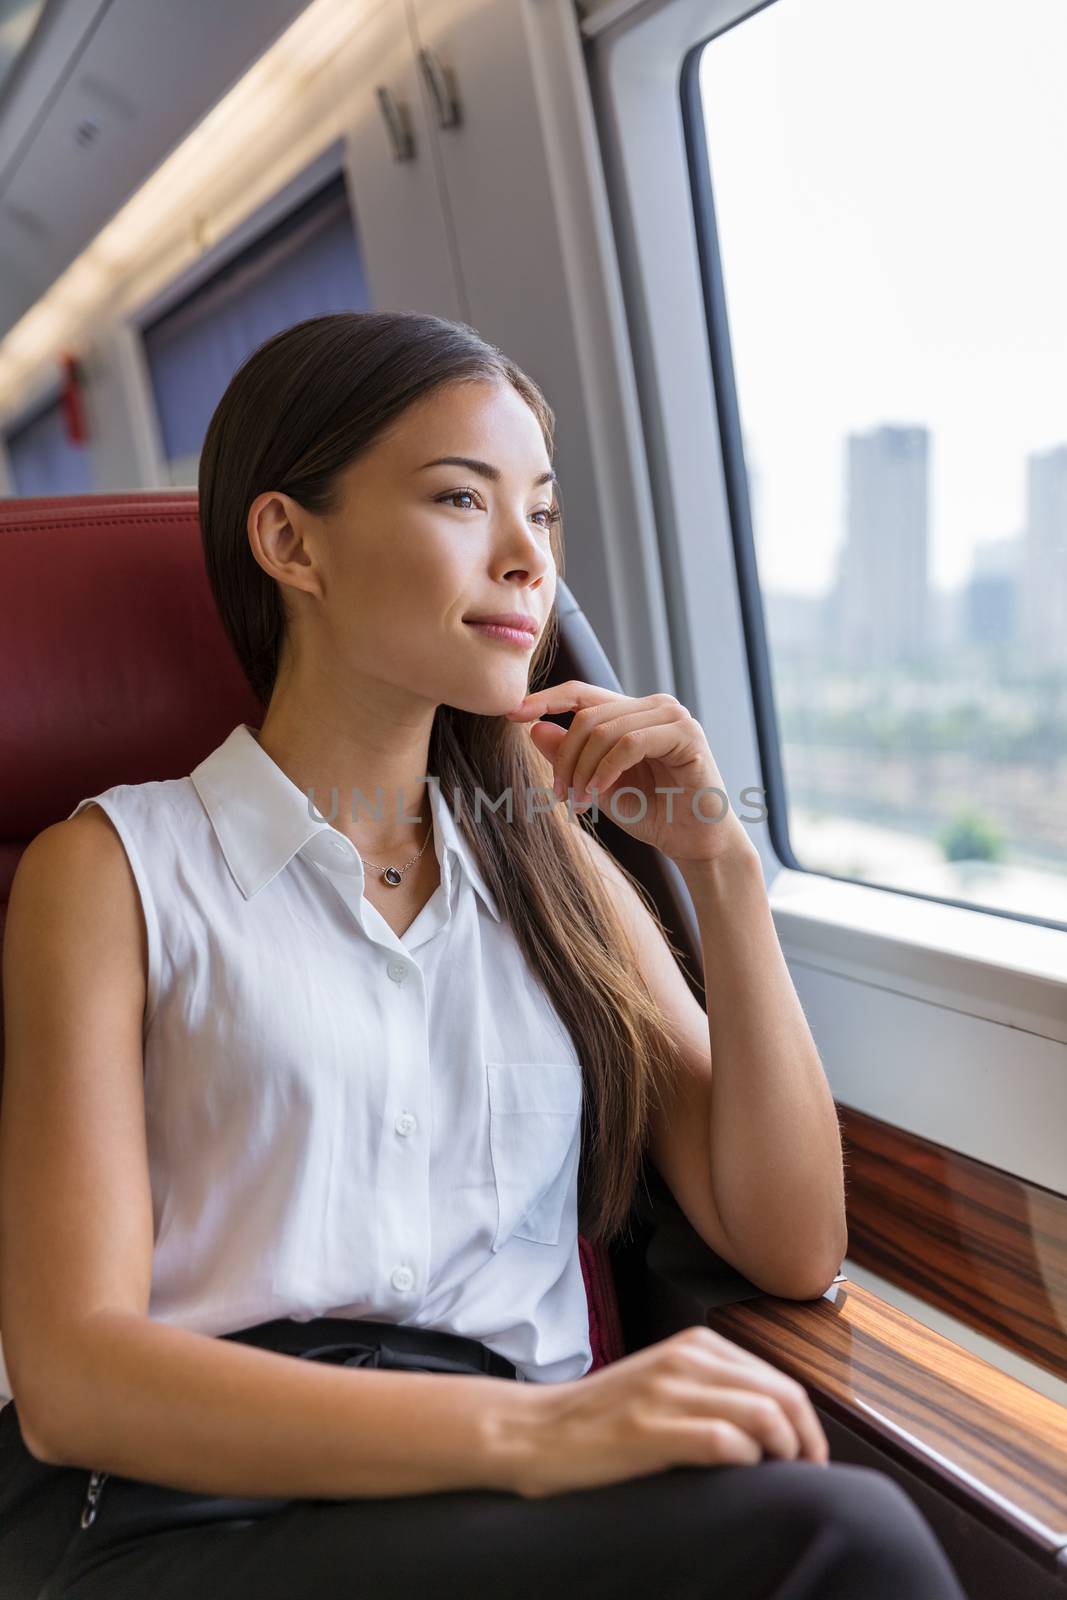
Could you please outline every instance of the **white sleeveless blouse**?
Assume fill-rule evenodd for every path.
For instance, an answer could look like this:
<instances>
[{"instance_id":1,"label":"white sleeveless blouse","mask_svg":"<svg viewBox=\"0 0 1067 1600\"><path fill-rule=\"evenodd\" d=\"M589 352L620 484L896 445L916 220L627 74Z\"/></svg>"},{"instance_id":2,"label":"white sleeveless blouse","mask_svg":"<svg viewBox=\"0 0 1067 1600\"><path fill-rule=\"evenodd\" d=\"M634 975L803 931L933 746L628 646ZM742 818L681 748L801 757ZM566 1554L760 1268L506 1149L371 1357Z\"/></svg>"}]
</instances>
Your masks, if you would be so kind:
<instances>
[{"instance_id":1,"label":"white sleeveless blouse","mask_svg":"<svg viewBox=\"0 0 1067 1600\"><path fill-rule=\"evenodd\" d=\"M186 778L114 787L76 806L101 805L118 830L140 892L148 934L148 986L144 1038L146 1122L155 1233L149 1316L213 1336L284 1316L372 1318L473 1336L511 1360L528 1381L577 1379L592 1367L587 1302L578 1249L577 1186L583 1096L580 1059L559 1013L537 983L482 877L436 779L429 785L441 884L401 937L363 895L363 864L354 846L309 801L259 745L253 729L242 723ZM11 1392L0 1355L0 1386Z\"/></svg>"}]
</instances>

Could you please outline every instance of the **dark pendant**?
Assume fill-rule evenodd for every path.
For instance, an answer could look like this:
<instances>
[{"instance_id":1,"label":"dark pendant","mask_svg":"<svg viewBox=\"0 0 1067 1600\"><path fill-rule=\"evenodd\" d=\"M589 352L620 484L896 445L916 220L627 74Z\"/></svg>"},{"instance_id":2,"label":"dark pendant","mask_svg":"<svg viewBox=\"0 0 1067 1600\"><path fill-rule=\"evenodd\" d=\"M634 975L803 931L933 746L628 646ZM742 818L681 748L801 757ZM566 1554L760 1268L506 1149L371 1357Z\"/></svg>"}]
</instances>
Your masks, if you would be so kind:
<instances>
[{"instance_id":1,"label":"dark pendant","mask_svg":"<svg viewBox=\"0 0 1067 1600\"><path fill-rule=\"evenodd\" d=\"M383 881L392 886L396 886L400 884L402 880L402 874L396 867L389 867L382 873Z\"/></svg>"}]
</instances>

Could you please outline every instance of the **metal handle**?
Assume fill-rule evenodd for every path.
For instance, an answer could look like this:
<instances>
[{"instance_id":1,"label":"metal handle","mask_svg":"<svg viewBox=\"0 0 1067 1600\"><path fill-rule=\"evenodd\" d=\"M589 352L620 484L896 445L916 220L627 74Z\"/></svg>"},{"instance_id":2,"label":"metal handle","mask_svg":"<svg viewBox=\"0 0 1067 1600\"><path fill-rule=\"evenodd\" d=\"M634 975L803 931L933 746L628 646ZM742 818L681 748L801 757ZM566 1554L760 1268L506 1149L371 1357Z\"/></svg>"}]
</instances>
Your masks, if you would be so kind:
<instances>
[{"instance_id":1,"label":"metal handle","mask_svg":"<svg viewBox=\"0 0 1067 1600\"><path fill-rule=\"evenodd\" d=\"M375 92L387 130L395 161L405 161L415 159L415 141L407 108L398 100L390 89L383 85L378 85Z\"/></svg>"},{"instance_id":2,"label":"metal handle","mask_svg":"<svg viewBox=\"0 0 1067 1600\"><path fill-rule=\"evenodd\" d=\"M427 48L420 48L419 55L425 78L435 105L438 126L442 128L457 127L461 125L461 110L454 73L439 62L434 52Z\"/></svg>"}]
</instances>

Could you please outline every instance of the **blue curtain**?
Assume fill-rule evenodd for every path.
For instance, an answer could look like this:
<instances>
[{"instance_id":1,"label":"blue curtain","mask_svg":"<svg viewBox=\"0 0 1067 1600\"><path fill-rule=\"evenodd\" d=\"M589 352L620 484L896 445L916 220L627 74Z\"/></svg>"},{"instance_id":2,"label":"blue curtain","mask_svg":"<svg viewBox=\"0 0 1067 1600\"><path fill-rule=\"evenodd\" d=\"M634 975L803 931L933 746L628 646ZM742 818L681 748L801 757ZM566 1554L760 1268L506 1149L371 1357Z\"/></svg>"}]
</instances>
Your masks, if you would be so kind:
<instances>
[{"instance_id":1,"label":"blue curtain","mask_svg":"<svg viewBox=\"0 0 1067 1600\"><path fill-rule=\"evenodd\" d=\"M212 412L237 367L260 344L276 332L310 316L341 310L364 310L369 304L364 272L343 179L339 175L142 332L167 460L199 454Z\"/></svg>"},{"instance_id":2,"label":"blue curtain","mask_svg":"<svg viewBox=\"0 0 1067 1600\"><path fill-rule=\"evenodd\" d=\"M59 495L89 492L93 487L88 446L70 441L66 433L61 403L57 401L50 404L6 437L5 443L13 475L15 494L19 496Z\"/></svg>"}]
</instances>

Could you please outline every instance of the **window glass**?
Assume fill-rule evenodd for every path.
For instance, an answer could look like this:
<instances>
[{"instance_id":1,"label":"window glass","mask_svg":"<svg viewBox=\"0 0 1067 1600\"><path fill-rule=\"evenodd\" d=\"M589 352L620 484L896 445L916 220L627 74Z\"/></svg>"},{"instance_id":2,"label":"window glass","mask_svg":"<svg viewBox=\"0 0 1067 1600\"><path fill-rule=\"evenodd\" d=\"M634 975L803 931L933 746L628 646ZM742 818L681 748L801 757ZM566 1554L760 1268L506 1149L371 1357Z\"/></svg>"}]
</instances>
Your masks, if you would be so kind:
<instances>
[{"instance_id":1,"label":"window glass","mask_svg":"<svg viewBox=\"0 0 1067 1600\"><path fill-rule=\"evenodd\" d=\"M709 249L721 272L738 431L777 721L789 849L797 867L1067 925L1067 240L1059 195L1067 136L1067 8L1054 0L1019 0L1006 10L944 0L777 0L707 43L698 62L700 112L712 198Z\"/></svg>"},{"instance_id":2,"label":"window glass","mask_svg":"<svg viewBox=\"0 0 1067 1600\"><path fill-rule=\"evenodd\" d=\"M15 494L19 496L49 496L90 492L94 487L87 446L69 439L62 403L55 400L6 435L5 443Z\"/></svg>"},{"instance_id":3,"label":"window glass","mask_svg":"<svg viewBox=\"0 0 1067 1600\"><path fill-rule=\"evenodd\" d=\"M316 314L368 308L367 288L342 175L337 177L142 332L171 483L194 484L199 456L209 420L234 371L258 345L283 328Z\"/></svg>"}]
</instances>

